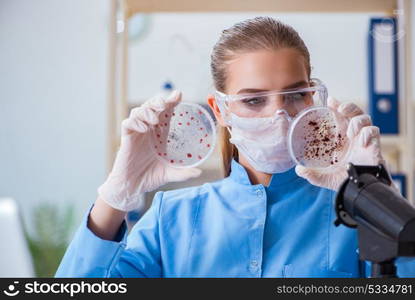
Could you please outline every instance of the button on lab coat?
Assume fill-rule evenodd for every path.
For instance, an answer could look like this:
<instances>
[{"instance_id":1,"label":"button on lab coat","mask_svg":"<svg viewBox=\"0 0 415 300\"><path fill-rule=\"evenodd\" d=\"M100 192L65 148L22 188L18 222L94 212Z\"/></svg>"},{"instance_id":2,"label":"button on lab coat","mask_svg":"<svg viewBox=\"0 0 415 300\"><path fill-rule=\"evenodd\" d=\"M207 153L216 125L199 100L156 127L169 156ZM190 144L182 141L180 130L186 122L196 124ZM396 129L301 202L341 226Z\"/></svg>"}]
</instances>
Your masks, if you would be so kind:
<instances>
[{"instance_id":1,"label":"button on lab coat","mask_svg":"<svg viewBox=\"0 0 415 300\"><path fill-rule=\"evenodd\" d=\"M127 235L125 222L121 227L116 241L103 240L93 234L87 227L88 211L69 246L57 272L56 277L368 277L370 273L369 263L359 261L357 231L343 226L336 227L333 223L336 218L334 207L335 192L314 186L297 176L294 169L273 176L268 187L251 184L245 169L237 161L232 161L230 177L200 186L156 193L152 205ZM415 277L415 259L398 259L398 276Z\"/></svg>"}]
</instances>

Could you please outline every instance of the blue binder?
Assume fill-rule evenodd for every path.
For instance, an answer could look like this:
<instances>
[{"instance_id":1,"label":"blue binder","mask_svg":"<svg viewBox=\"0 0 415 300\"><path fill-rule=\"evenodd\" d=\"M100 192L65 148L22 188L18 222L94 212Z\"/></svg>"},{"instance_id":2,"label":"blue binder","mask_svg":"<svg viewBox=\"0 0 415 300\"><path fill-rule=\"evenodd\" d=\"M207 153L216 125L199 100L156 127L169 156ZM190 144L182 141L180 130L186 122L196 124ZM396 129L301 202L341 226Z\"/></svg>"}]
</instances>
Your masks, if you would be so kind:
<instances>
[{"instance_id":1,"label":"blue binder","mask_svg":"<svg viewBox=\"0 0 415 300\"><path fill-rule=\"evenodd\" d=\"M399 134L399 128L398 81L398 53L397 30L396 19L392 17L386 18L372 18L370 21L370 27L368 45L369 77L369 111L374 125L379 127L382 134Z\"/></svg>"},{"instance_id":2,"label":"blue binder","mask_svg":"<svg viewBox=\"0 0 415 300\"><path fill-rule=\"evenodd\" d=\"M392 179L399 189L403 197L407 197L406 179L406 176L403 174L393 174L391 175Z\"/></svg>"}]
</instances>

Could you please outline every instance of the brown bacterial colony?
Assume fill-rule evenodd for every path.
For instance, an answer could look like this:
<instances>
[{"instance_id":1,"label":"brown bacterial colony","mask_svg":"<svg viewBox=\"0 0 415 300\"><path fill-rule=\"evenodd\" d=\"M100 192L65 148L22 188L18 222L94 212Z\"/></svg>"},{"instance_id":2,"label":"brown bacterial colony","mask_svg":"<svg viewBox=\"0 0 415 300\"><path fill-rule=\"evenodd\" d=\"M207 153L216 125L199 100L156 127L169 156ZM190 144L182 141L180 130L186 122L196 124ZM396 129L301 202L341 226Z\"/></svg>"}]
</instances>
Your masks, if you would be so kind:
<instances>
[{"instance_id":1,"label":"brown bacterial colony","mask_svg":"<svg viewBox=\"0 0 415 300\"><path fill-rule=\"evenodd\" d=\"M338 158L337 154L344 147L345 137L341 135L343 134L337 133L336 126L327 120L323 120L319 122L309 120L307 124L309 126L308 130L310 134L304 138L305 142L304 157L305 160L314 161L316 160L325 162L332 165L338 163Z\"/></svg>"}]
</instances>

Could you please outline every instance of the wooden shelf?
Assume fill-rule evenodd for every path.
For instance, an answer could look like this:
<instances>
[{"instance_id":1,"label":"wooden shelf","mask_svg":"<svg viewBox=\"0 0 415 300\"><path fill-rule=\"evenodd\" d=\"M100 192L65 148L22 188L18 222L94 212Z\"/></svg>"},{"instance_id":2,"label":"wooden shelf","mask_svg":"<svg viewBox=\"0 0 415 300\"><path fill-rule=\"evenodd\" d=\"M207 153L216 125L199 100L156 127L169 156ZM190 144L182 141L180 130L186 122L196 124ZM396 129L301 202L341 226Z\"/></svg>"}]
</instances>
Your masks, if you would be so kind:
<instances>
[{"instance_id":1,"label":"wooden shelf","mask_svg":"<svg viewBox=\"0 0 415 300\"><path fill-rule=\"evenodd\" d=\"M382 150L392 149L396 149L401 150L405 147L405 142L404 138L400 136L388 135L382 135L381 138L381 142Z\"/></svg>"},{"instance_id":2,"label":"wooden shelf","mask_svg":"<svg viewBox=\"0 0 415 300\"><path fill-rule=\"evenodd\" d=\"M356 13L363 12L374 12L386 14L392 14L396 7L396 0L351 0L347 1L343 0L292 0L288 1L284 0L258 0L252 1L230 0L215 0L205 1L183 0L124 0L124 4L127 17L130 17L136 13L169 12L256 12L260 11L265 12L293 12L297 13L306 12L322 13L345 12L352 12Z\"/></svg>"}]
</instances>

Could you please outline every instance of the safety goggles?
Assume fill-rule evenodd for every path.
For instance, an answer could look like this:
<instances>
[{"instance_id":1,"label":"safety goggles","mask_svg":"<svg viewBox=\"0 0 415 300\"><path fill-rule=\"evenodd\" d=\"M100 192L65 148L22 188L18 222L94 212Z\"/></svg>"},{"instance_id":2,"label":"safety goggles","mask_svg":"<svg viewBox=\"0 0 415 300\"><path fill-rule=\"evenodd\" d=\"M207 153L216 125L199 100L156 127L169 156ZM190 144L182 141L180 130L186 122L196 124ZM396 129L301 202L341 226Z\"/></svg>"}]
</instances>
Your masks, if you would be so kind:
<instances>
[{"instance_id":1,"label":"safety goggles","mask_svg":"<svg viewBox=\"0 0 415 300\"><path fill-rule=\"evenodd\" d=\"M319 79L313 78L309 82L307 87L275 91L269 91L232 95L228 95L216 90L215 97L219 107L226 120L229 114L231 113L244 118L264 118L274 116L277 111L285 111L288 116L295 117L298 113L306 108L313 106L326 106L327 100L327 88Z\"/></svg>"}]
</instances>

